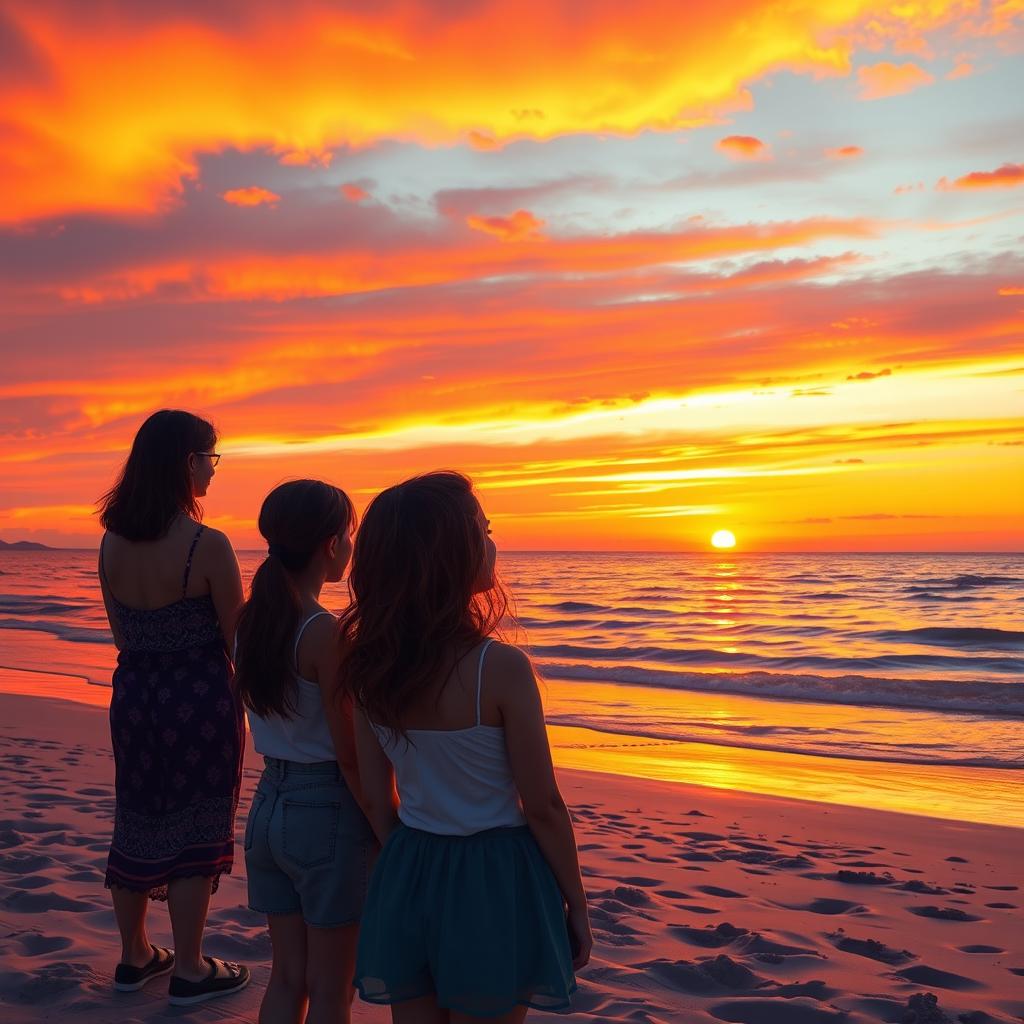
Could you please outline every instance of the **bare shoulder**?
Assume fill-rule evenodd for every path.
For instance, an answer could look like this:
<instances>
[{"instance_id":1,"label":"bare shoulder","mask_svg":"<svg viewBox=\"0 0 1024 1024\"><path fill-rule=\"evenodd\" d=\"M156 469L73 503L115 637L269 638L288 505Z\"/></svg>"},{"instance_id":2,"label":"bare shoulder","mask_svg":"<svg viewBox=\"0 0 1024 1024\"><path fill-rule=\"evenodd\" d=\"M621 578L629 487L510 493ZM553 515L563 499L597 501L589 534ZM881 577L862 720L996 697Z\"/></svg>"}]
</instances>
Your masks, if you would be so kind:
<instances>
[{"instance_id":1,"label":"bare shoulder","mask_svg":"<svg viewBox=\"0 0 1024 1024\"><path fill-rule=\"evenodd\" d=\"M205 527L195 548L195 554L203 559L206 564L220 566L236 564L237 561L233 547L227 535L219 530L209 526Z\"/></svg>"},{"instance_id":2,"label":"bare shoulder","mask_svg":"<svg viewBox=\"0 0 1024 1024\"><path fill-rule=\"evenodd\" d=\"M487 688L501 701L512 699L536 689L535 673L529 656L521 649L512 645L497 641L490 645L487 651L484 664L484 672Z\"/></svg>"},{"instance_id":3,"label":"bare shoulder","mask_svg":"<svg viewBox=\"0 0 1024 1024\"><path fill-rule=\"evenodd\" d=\"M201 546L207 547L210 551L218 551L222 552L229 551L234 552L230 541L224 532L215 528L205 525L201 537Z\"/></svg>"},{"instance_id":4,"label":"bare shoulder","mask_svg":"<svg viewBox=\"0 0 1024 1024\"><path fill-rule=\"evenodd\" d=\"M325 609L326 614L320 614L309 622L303 634L303 645L308 641L309 647L317 652L336 646L338 638L338 621L334 614Z\"/></svg>"}]
</instances>

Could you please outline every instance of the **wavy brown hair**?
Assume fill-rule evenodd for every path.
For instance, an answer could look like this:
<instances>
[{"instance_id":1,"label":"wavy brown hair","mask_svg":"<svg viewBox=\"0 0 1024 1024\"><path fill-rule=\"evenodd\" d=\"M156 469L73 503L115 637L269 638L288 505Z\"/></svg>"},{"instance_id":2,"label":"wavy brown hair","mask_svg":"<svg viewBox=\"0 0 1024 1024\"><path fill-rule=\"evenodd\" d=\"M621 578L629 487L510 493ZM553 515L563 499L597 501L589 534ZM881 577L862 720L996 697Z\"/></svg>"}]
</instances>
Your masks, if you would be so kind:
<instances>
[{"instance_id":1,"label":"wavy brown hair","mask_svg":"<svg viewBox=\"0 0 1024 1024\"><path fill-rule=\"evenodd\" d=\"M189 456L196 453L212 452L216 444L217 434L212 424L196 415L180 410L160 410L147 418L136 434L129 454L114 484L98 501L100 520L104 528L130 541L152 541L163 537L178 514L184 513L197 520L202 519L202 509L195 495L189 465Z\"/></svg>"},{"instance_id":2,"label":"wavy brown hair","mask_svg":"<svg viewBox=\"0 0 1024 1024\"><path fill-rule=\"evenodd\" d=\"M411 478L380 493L366 509L355 543L349 582L352 603L340 618L341 649L340 690L351 694L372 720L403 735L402 712L438 685L445 686L453 663L485 637L497 632L510 600L496 577L485 591L474 593L487 564L486 536L480 526L471 481L459 472L441 471Z\"/></svg>"},{"instance_id":3,"label":"wavy brown hair","mask_svg":"<svg viewBox=\"0 0 1024 1024\"><path fill-rule=\"evenodd\" d=\"M343 490L321 481L304 479L283 483L268 493L261 508L257 527L268 543L268 556L256 571L250 586L250 594L240 613L237 630L235 686L244 705L261 717L279 716L288 720L294 716L297 679L294 649L303 607L292 575L308 567L318 547L346 527L354 528L356 519L353 504Z\"/></svg>"}]
</instances>

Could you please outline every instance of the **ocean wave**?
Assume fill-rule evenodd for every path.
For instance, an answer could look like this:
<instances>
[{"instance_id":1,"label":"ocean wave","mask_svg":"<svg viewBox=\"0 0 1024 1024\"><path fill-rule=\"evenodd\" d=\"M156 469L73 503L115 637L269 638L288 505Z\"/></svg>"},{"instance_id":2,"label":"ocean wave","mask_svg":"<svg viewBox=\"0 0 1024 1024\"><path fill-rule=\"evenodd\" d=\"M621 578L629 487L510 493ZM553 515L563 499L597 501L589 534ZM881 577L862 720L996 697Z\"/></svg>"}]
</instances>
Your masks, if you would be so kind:
<instances>
[{"instance_id":1,"label":"ocean wave","mask_svg":"<svg viewBox=\"0 0 1024 1024\"><path fill-rule=\"evenodd\" d=\"M735 737L701 734L670 726L637 726L635 721L616 722L605 717L595 718L584 715L555 713L547 715L548 724L586 729L603 734L668 742L686 742L738 749L762 750L777 753L885 763L1011 770L1024 770L1024 759L1006 759L996 756L980 756L968 757L951 753L943 755L920 747L911 749L901 747L882 750L859 746L853 741L836 743L833 737L827 744L817 744L811 735L798 737L790 742L770 742L742 736Z\"/></svg>"},{"instance_id":2,"label":"ocean wave","mask_svg":"<svg viewBox=\"0 0 1024 1024\"><path fill-rule=\"evenodd\" d=\"M1024 651L1024 632L994 628L978 627L924 627L904 630L886 630L868 633L864 635L877 639L895 642L908 642L975 650Z\"/></svg>"},{"instance_id":3,"label":"ocean wave","mask_svg":"<svg viewBox=\"0 0 1024 1024\"><path fill-rule=\"evenodd\" d=\"M834 703L858 706L867 705L962 713L971 713L1014 718L1024 716L1024 683L958 682L930 679L904 679L859 675L830 676L760 671L740 673L705 673L623 666L607 666L539 660L538 667L543 674L558 679L617 683L702 692L718 692L744 696L818 703Z\"/></svg>"},{"instance_id":4,"label":"ocean wave","mask_svg":"<svg viewBox=\"0 0 1024 1024\"><path fill-rule=\"evenodd\" d=\"M798 654L776 657L751 652L695 647L668 647L649 645L593 646L577 644L544 644L534 643L530 645L531 653L539 657L566 658L585 663L600 662L653 662L671 665L702 665L710 667L736 665L746 665L768 671L802 669L844 673L901 668L923 671L992 672L1010 675L1024 675L1024 661L1013 658L973 656L968 653L959 655L890 653L842 658L813 654Z\"/></svg>"},{"instance_id":5,"label":"ocean wave","mask_svg":"<svg viewBox=\"0 0 1024 1024\"><path fill-rule=\"evenodd\" d=\"M61 615L72 614L92 607L96 603L88 600L60 599L53 597L27 597L16 595L3 595L0 599L0 614L9 615Z\"/></svg>"},{"instance_id":6,"label":"ocean wave","mask_svg":"<svg viewBox=\"0 0 1024 1024\"><path fill-rule=\"evenodd\" d=\"M1001 586L1024 583L1024 579L1012 576L996 575L967 574L953 577L934 577L921 580L916 584L903 589L909 592L917 592L923 590L947 589L954 590L973 589L994 586Z\"/></svg>"},{"instance_id":7,"label":"ocean wave","mask_svg":"<svg viewBox=\"0 0 1024 1024\"><path fill-rule=\"evenodd\" d=\"M109 628L93 628L43 620L7 618L0 620L0 629L28 630L46 632L72 642L112 644L113 640Z\"/></svg>"}]
</instances>

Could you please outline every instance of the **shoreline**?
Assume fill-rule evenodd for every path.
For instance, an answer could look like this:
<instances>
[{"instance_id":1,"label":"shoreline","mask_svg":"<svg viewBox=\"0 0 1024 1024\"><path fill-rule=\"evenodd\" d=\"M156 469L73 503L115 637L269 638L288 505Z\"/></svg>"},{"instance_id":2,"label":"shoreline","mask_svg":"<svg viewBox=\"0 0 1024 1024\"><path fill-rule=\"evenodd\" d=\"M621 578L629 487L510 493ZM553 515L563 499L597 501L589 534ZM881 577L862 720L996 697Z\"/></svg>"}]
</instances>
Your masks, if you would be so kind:
<instances>
[{"instance_id":1,"label":"shoreline","mask_svg":"<svg viewBox=\"0 0 1024 1024\"><path fill-rule=\"evenodd\" d=\"M836 807L874 809L926 819L972 822L1024 829L1024 792L1016 769L967 767L865 760L697 741L659 739L549 722L548 731L555 763L558 767L596 772L606 776L701 786L715 790L756 794ZM57 670L0 668L0 700L5 693L58 699L104 709L109 705L111 689L61 665ZM579 683L546 680L545 702L549 715L556 717L559 704L583 700ZM719 714L730 695L685 693L693 714ZM622 692L644 688L610 683L597 685Z\"/></svg>"},{"instance_id":2,"label":"shoreline","mask_svg":"<svg viewBox=\"0 0 1024 1024\"><path fill-rule=\"evenodd\" d=\"M1009 1024L1024 1014L1019 977L1024 974L1018 829L977 824L558 767L563 795L573 814L596 938L594 959L580 974L572 1024L642 1020L654 1024L710 1024L722 1020L759 1024L862 1024L903 1019L933 993L946 1016L935 1020ZM76 1019L85 1024L177 1020L159 982L126 997L110 992L110 978L118 945L103 875L113 803L113 768L102 705L0 692L0 958L0 1008L9 1024ZM254 983L239 996L195 1008L196 1021L252 1021L269 971L269 944L262 916L245 908L243 823L261 764L248 744L236 832L235 866L212 903L206 950L251 965ZM384 1024L388 1012L356 1001L352 1018L359 1024ZM153 942L170 941L166 912L158 905L151 914ZM551 1016L532 1012L531 1023Z\"/></svg>"}]
</instances>

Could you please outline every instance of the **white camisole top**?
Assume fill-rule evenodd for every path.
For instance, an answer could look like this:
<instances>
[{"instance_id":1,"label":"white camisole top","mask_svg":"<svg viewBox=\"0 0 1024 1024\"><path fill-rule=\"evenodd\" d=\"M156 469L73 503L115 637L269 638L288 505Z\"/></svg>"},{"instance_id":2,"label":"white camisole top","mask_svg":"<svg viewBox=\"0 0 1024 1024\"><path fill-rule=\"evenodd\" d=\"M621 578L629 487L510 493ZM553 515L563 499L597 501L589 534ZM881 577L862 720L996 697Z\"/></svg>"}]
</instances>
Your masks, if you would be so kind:
<instances>
[{"instance_id":1,"label":"white camisole top","mask_svg":"<svg viewBox=\"0 0 1024 1024\"><path fill-rule=\"evenodd\" d=\"M398 817L407 826L440 835L467 836L492 828L521 826L526 823L519 795L512 776L503 727L483 725L480 721L480 700L484 657L493 640L489 638L482 646L478 668L475 725L459 730L407 730L408 738L374 723L373 728L380 744L393 765L400 802Z\"/></svg>"},{"instance_id":2,"label":"white camisole top","mask_svg":"<svg viewBox=\"0 0 1024 1024\"><path fill-rule=\"evenodd\" d=\"M320 688L316 683L303 678L297 674L294 715L290 720L274 716L264 718L247 709L249 723L255 750L262 755L299 763L312 763L336 760L336 754L324 711ZM299 643L306 627L316 618L331 614L322 610L309 617L301 624L295 639L293 661L296 665Z\"/></svg>"}]
</instances>

